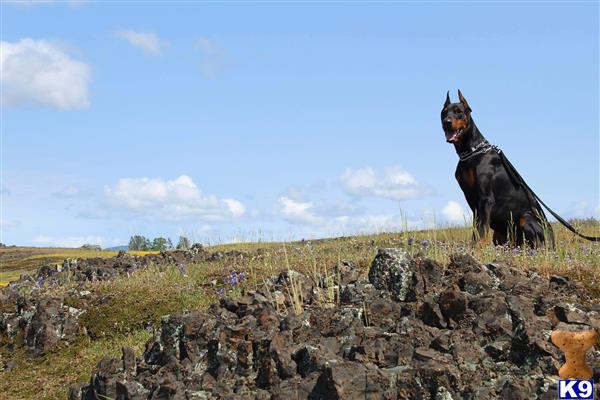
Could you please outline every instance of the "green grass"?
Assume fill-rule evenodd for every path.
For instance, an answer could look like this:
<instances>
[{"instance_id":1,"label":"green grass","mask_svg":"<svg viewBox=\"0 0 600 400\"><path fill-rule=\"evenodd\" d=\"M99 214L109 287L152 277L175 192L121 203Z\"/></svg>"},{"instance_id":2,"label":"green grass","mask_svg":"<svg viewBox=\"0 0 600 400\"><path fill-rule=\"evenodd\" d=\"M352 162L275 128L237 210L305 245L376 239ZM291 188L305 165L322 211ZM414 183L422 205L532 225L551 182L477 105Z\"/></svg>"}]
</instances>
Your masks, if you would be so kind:
<instances>
[{"instance_id":1,"label":"green grass","mask_svg":"<svg viewBox=\"0 0 600 400\"><path fill-rule=\"evenodd\" d=\"M599 301L600 297L600 248L598 244L582 241L560 227L555 227L557 250L517 250L495 247L490 244L474 246L470 243L471 231L467 228L451 228L413 232L383 233L314 241L282 243L272 242L241 243L213 246L208 251L240 250L247 253L246 257L187 265L184 277L180 274L176 266L154 267L138 271L132 275L107 282L86 283L77 290L90 290L95 300L89 303L67 295L68 287L44 288L55 295L67 296L66 302L75 307L83 307L88 311L80 318L89 335L70 347L62 347L40 359L28 359L23 351L19 350L13 355L1 349L1 357L17 359L19 366L15 371L0 374L0 398L20 399L39 398L65 398L67 386L77 382L87 381L92 370L102 356L106 354L119 355L120 348L125 345L137 347L139 356L149 335L144 329L150 321L156 328L162 316L185 309L203 309L216 300L216 289L225 288L230 296L239 294L239 289L232 289L225 281L231 271L244 272L249 276L244 286L258 289L267 277L277 274L288 267L311 276L327 272L341 260L353 261L365 275L378 248L402 246L414 255L421 254L446 265L450 255L457 252L470 254L482 262L505 261L520 269L535 271L543 276L562 274L582 282ZM599 235L600 226L595 220L578 223L587 234ZM332 294L324 293L323 298L328 299Z\"/></svg>"},{"instance_id":2,"label":"green grass","mask_svg":"<svg viewBox=\"0 0 600 400\"><path fill-rule=\"evenodd\" d=\"M28 359L23 349L18 350L15 358L18 362L18 367L10 372L0 373L0 398L13 400L30 399L67 399L67 389L75 382L85 382L89 381L91 369L103 356L120 357L122 347L126 346L134 348L138 355L143 352L144 344L152 335L145 330L138 330L126 335L121 335L80 344L75 346L65 347L32 361Z\"/></svg>"},{"instance_id":3,"label":"green grass","mask_svg":"<svg viewBox=\"0 0 600 400\"><path fill-rule=\"evenodd\" d=\"M94 292L98 300L85 314L81 316L81 322L86 328L89 336L94 339L126 334L142 329L150 322L155 326L159 325L160 318L164 315L181 310L201 309L206 307L216 299L215 293L207 290L208 283L207 278L211 266L202 267L197 265L187 267L185 275L181 275L176 267L172 266L164 268L152 267L126 278L86 285L86 289ZM81 306L79 299L67 298L66 302L74 307Z\"/></svg>"},{"instance_id":4,"label":"green grass","mask_svg":"<svg viewBox=\"0 0 600 400\"><path fill-rule=\"evenodd\" d=\"M0 272L0 286L6 286L12 281L14 281L18 280L21 275L25 272L30 271L28 270L21 270L15 269L17 270L13 270L4 272Z\"/></svg>"}]
</instances>

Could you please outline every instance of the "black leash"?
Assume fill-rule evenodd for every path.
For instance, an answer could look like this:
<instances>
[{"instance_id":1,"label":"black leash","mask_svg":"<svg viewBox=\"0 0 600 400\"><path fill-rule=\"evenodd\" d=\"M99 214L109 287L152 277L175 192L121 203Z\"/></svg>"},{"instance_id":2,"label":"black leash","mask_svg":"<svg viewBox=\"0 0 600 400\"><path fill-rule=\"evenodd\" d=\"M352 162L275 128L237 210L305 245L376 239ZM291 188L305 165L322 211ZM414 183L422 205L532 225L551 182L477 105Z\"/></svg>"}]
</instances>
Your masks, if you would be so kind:
<instances>
[{"instance_id":1,"label":"black leash","mask_svg":"<svg viewBox=\"0 0 600 400\"><path fill-rule=\"evenodd\" d=\"M523 186L526 190L530 192L537 201L543 206L562 224L569 230L580 237L590 241L596 242L600 241L600 237L596 237L584 235L579 232L568 222L546 205L532 189L528 186L524 180L520 175L501 150L495 146L490 146L496 150L508 172L513 175L513 179L519 184ZM541 212L545 219L545 216L542 209L540 208Z\"/></svg>"}]
</instances>

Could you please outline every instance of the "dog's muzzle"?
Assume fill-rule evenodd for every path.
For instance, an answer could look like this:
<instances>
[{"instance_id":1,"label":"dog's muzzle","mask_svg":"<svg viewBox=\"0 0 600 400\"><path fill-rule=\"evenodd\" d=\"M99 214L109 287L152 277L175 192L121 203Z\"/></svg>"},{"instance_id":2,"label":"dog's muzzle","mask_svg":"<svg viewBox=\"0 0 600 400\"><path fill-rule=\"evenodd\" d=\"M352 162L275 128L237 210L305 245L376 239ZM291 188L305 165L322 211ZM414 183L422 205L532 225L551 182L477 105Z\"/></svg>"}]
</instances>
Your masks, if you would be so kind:
<instances>
[{"instance_id":1,"label":"dog's muzzle","mask_svg":"<svg viewBox=\"0 0 600 400\"><path fill-rule=\"evenodd\" d=\"M448 130L445 131L446 142L450 143L456 143L459 139L462 134L464 129L461 128L454 131Z\"/></svg>"}]
</instances>

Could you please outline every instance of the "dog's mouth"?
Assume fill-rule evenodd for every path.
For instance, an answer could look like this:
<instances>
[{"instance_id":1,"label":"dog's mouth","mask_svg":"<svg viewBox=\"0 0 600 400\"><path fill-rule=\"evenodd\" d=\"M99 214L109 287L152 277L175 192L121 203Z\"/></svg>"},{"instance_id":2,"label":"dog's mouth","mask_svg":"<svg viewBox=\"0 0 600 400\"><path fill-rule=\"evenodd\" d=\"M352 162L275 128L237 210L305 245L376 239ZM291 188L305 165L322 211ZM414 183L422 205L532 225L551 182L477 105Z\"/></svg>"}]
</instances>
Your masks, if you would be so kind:
<instances>
[{"instance_id":1,"label":"dog's mouth","mask_svg":"<svg viewBox=\"0 0 600 400\"><path fill-rule=\"evenodd\" d=\"M454 130L455 131L449 130L445 131L445 135L447 143L456 143L460 138L460 137L464 130L463 128L461 128Z\"/></svg>"}]
</instances>

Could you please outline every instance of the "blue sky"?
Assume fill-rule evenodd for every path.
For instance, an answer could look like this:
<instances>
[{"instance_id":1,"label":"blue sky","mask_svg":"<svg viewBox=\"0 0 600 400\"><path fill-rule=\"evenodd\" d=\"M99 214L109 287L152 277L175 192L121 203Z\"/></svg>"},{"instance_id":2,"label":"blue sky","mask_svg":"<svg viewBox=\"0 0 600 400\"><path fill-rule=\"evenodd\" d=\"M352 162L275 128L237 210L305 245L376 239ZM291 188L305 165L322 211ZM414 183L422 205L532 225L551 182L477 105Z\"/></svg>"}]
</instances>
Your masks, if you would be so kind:
<instances>
[{"instance_id":1,"label":"blue sky","mask_svg":"<svg viewBox=\"0 0 600 400\"><path fill-rule=\"evenodd\" d=\"M108 246L126 243L132 234L177 238L181 233L203 242L308 238L403 228L404 221L412 228L461 223L470 212L453 175L457 160L453 147L445 142L438 115L448 89L454 100L459 87L472 106L474 119L488 140L502 148L530 185L551 206L566 217L599 217L599 124L598 3L287 3L27 2L2 3L2 187L1 241L8 244L74 246L89 242Z\"/></svg>"}]
</instances>

